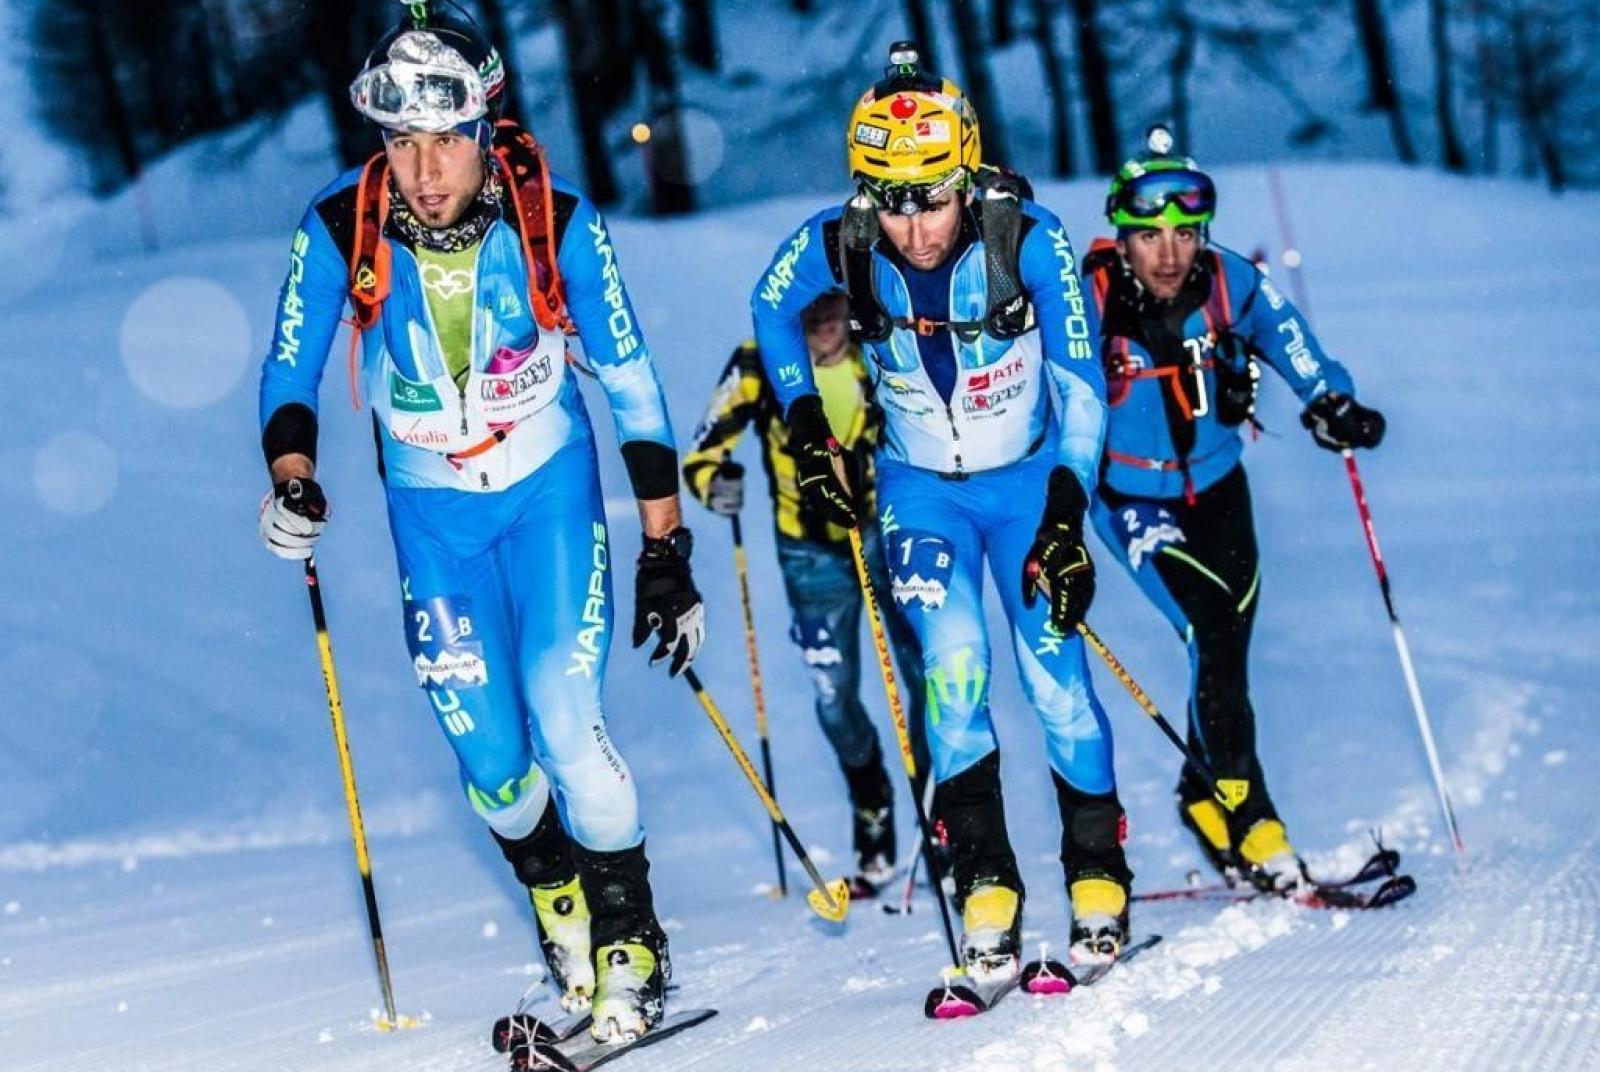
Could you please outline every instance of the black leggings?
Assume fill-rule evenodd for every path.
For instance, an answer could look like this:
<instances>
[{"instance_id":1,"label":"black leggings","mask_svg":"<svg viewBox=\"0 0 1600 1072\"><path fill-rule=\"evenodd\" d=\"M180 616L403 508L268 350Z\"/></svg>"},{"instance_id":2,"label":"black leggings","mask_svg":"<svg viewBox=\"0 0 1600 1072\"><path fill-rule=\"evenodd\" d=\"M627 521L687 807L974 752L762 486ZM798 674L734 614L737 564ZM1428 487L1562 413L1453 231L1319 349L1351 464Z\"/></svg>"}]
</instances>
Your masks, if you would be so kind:
<instances>
[{"instance_id":1,"label":"black leggings","mask_svg":"<svg viewBox=\"0 0 1600 1072\"><path fill-rule=\"evenodd\" d=\"M1197 495L1192 505L1182 500L1138 500L1102 486L1101 495L1112 514L1111 525L1116 528L1132 506L1144 511L1164 510L1185 538L1180 542L1167 542L1145 560L1134 576L1152 597L1170 603L1182 619L1174 622L1190 650L1194 688L1189 707L1188 737L1191 747L1207 761L1219 782L1244 782L1248 788L1229 825L1241 832L1260 819L1276 817L1256 754L1255 716L1249 698L1248 651L1259 591L1259 564L1247 478L1241 464L1218 482ZM1178 790L1185 803L1210 796L1200 776L1186 763Z\"/></svg>"}]
</instances>

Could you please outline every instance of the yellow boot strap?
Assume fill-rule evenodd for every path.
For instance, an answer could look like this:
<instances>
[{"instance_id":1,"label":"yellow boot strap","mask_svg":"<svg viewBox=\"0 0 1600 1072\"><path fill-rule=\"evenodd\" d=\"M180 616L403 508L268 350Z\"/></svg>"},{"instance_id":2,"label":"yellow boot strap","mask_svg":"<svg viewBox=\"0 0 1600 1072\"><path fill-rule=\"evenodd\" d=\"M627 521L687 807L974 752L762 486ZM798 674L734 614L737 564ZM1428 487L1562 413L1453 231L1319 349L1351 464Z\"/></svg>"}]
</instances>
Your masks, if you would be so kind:
<instances>
[{"instance_id":1,"label":"yellow boot strap","mask_svg":"<svg viewBox=\"0 0 1600 1072\"><path fill-rule=\"evenodd\" d=\"M963 912L963 926L970 931L988 929L1004 930L1009 928L1015 920L1019 904L1018 893L1004 886L989 886L977 890L968 897Z\"/></svg>"},{"instance_id":2,"label":"yellow boot strap","mask_svg":"<svg viewBox=\"0 0 1600 1072\"><path fill-rule=\"evenodd\" d=\"M1127 891L1119 884L1106 878L1079 879L1070 885L1070 898L1074 917L1080 919L1095 915L1121 916L1127 905Z\"/></svg>"},{"instance_id":3,"label":"yellow boot strap","mask_svg":"<svg viewBox=\"0 0 1600 1072\"><path fill-rule=\"evenodd\" d=\"M1253 825L1240 845L1240 854L1249 863L1259 865L1281 854L1293 852L1282 823L1274 818L1260 821Z\"/></svg>"},{"instance_id":4,"label":"yellow boot strap","mask_svg":"<svg viewBox=\"0 0 1600 1072\"><path fill-rule=\"evenodd\" d=\"M1192 822L1209 844L1219 852L1226 852L1230 847L1230 841L1223 809L1215 800L1207 799L1185 805L1185 809Z\"/></svg>"}]
</instances>

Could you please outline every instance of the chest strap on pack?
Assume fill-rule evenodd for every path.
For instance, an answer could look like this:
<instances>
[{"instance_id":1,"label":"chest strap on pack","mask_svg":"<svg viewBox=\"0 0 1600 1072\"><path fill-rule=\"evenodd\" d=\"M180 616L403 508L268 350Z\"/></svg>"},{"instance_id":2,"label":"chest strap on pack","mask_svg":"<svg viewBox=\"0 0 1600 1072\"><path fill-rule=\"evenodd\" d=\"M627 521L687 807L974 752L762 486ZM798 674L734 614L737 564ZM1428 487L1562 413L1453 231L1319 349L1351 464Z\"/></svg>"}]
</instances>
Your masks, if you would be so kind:
<instances>
[{"instance_id":1,"label":"chest strap on pack","mask_svg":"<svg viewBox=\"0 0 1600 1072\"><path fill-rule=\"evenodd\" d=\"M873 284L872 254L881 234L875 204L862 192L848 200L840 225L838 255L854 328L865 342L884 342L896 327L925 336L948 330L969 345L985 334L998 340L1015 339L1035 327L1034 309L1020 276L1021 197L1029 190L1023 178L985 169L978 180L982 196L979 225L984 251L987 309L983 320L937 320L923 316L891 318L879 299Z\"/></svg>"},{"instance_id":2,"label":"chest strap on pack","mask_svg":"<svg viewBox=\"0 0 1600 1072\"><path fill-rule=\"evenodd\" d=\"M504 119L496 125L492 157L511 199L513 220L520 237L528 278L528 291L536 322L542 330L571 334L575 329L567 310L554 237L553 189L543 149L530 133ZM354 236L348 269L348 287L353 310L349 368L353 407L360 409L358 381L359 345L362 333L376 324L391 288L392 252L384 233L390 209L390 170L384 152L373 155L364 165L357 186ZM503 434L478 445L485 449L504 438ZM569 351L567 360L576 365Z\"/></svg>"}]
</instances>

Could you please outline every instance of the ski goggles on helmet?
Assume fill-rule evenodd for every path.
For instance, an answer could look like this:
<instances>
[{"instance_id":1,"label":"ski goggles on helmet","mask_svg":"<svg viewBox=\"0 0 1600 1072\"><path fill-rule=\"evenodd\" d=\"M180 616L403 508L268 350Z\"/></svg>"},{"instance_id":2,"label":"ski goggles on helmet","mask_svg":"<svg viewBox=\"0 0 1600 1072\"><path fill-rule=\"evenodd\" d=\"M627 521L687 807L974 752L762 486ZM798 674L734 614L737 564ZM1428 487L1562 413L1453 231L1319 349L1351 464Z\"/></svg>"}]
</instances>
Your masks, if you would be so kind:
<instances>
[{"instance_id":1,"label":"ski goggles on helmet","mask_svg":"<svg viewBox=\"0 0 1600 1072\"><path fill-rule=\"evenodd\" d=\"M939 209L946 203L947 195L966 188L967 170L959 167L930 182L915 183L880 181L864 178L859 181L860 188L873 202L878 209L906 216Z\"/></svg>"},{"instance_id":2,"label":"ski goggles on helmet","mask_svg":"<svg viewBox=\"0 0 1600 1072\"><path fill-rule=\"evenodd\" d=\"M1215 214L1216 192L1212 180L1203 173L1191 169L1149 171L1125 182L1107 200L1107 216L1115 225L1135 225L1165 222L1180 225L1208 222Z\"/></svg>"},{"instance_id":3,"label":"ski goggles on helmet","mask_svg":"<svg viewBox=\"0 0 1600 1072\"><path fill-rule=\"evenodd\" d=\"M389 47L387 62L367 68L350 86L351 102L360 113L384 128L421 133L444 133L482 118L488 111L487 92L478 71L459 54L426 29L404 33Z\"/></svg>"}]
</instances>

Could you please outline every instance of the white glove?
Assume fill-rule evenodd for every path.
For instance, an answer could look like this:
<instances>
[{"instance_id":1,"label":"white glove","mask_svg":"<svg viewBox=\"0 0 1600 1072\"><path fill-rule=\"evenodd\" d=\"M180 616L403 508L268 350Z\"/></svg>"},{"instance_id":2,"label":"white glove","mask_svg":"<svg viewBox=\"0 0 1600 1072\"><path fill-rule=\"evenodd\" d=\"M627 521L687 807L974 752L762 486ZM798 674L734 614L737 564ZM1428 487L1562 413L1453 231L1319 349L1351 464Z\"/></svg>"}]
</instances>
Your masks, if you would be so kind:
<instances>
[{"instance_id":1,"label":"white glove","mask_svg":"<svg viewBox=\"0 0 1600 1072\"><path fill-rule=\"evenodd\" d=\"M289 560L305 560L312 556L315 544L326 525L329 509L323 491L314 479L305 477L278 482L262 501L259 518L260 533L264 543L272 553Z\"/></svg>"}]
</instances>

